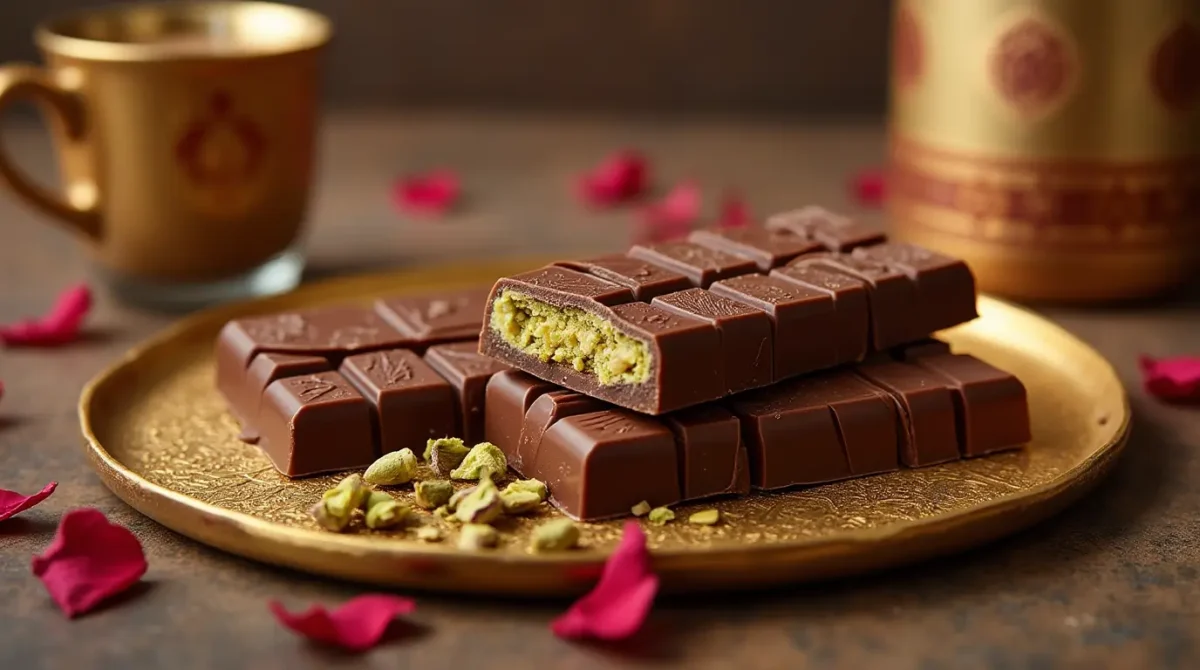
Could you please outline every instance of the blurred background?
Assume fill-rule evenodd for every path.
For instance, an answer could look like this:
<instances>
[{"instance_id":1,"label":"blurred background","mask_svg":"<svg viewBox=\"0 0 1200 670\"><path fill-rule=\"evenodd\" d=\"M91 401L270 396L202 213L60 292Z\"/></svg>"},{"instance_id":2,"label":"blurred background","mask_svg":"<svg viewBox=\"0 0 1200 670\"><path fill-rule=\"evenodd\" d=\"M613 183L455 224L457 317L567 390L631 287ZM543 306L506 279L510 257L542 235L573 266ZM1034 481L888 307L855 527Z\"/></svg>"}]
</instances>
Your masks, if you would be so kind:
<instances>
[{"instance_id":1,"label":"blurred background","mask_svg":"<svg viewBox=\"0 0 1200 670\"><path fill-rule=\"evenodd\" d=\"M889 0L824 1L820 0L582 0L563 2L552 0L311 0L286 3L318 10L332 19L336 33L327 62L325 89L328 102L335 107L359 106L448 107L614 111L754 112L815 115L842 114L882 115L885 110ZM0 4L0 61L39 60L30 36L35 24L55 12L113 4L99 0L9 0Z\"/></svg>"}]
</instances>

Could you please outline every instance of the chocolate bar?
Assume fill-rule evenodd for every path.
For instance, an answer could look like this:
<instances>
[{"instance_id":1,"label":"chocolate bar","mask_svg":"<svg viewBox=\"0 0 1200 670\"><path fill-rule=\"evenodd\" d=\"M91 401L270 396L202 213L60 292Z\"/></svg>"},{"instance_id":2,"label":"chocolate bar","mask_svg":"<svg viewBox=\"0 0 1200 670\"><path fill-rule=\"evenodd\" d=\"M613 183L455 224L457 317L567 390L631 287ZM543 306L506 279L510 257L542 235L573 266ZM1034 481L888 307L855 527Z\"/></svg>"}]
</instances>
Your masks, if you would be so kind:
<instances>
[{"instance_id":1,"label":"chocolate bar","mask_svg":"<svg viewBox=\"0 0 1200 670\"><path fill-rule=\"evenodd\" d=\"M589 520L627 513L627 508L644 499L653 504L674 498L687 501L728 494L746 494L750 489L775 490L890 472L903 467L922 467L980 453L1005 442L1004 449L1016 449L1028 440L1028 414L1021 414L1026 396L1018 379L971 357L930 353L928 367L884 357L873 362L789 380L731 398L654 417L641 416L515 370L498 373L488 382L487 439L504 450L513 470L549 483L554 503L571 516ZM659 426L673 435L675 478L660 477L652 481L639 477L647 470L662 471L666 458L662 431L649 426ZM646 446L622 452L622 431L597 429L605 416L631 431L630 442ZM1017 428L984 434L1000 419L1019 424ZM610 456L625 453L621 474L611 474ZM971 425L970 440L959 439L964 425Z\"/></svg>"},{"instance_id":2,"label":"chocolate bar","mask_svg":"<svg viewBox=\"0 0 1200 670\"><path fill-rule=\"evenodd\" d=\"M367 466L380 454L407 447L416 450L430 438L454 436L483 440L483 400L488 377L507 366L476 352L487 289L475 288L420 296L406 296L380 301L371 308L340 306L230 321L222 330L216 346L217 385L242 428L242 440L258 444L282 473L294 477ZM461 341L443 344L448 338Z\"/></svg>"},{"instance_id":3,"label":"chocolate bar","mask_svg":"<svg viewBox=\"0 0 1200 670\"><path fill-rule=\"evenodd\" d=\"M543 379L613 404L649 414L663 414L808 373L864 360L867 355L928 337L932 332L976 317L974 280L963 262L908 244L885 242L882 234L850 220L812 208L771 218L769 227L693 233L688 240L633 246L626 255L557 264L497 281L488 302L479 351Z\"/></svg>"}]
</instances>

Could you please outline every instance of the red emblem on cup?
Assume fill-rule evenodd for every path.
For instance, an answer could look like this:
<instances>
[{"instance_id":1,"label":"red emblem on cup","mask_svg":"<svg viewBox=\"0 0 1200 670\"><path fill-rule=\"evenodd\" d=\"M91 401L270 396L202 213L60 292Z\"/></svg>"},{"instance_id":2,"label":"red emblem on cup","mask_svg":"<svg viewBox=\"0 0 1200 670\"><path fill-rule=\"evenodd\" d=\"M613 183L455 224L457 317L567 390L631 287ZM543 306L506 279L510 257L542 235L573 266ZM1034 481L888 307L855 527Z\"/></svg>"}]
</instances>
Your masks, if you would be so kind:
<instances>
[{"instance_id":1,"label":"red emblem on cup","mask_svg":"<svg viewBox=\"0 0 1200 670\"><path fill-rule=\"evenodd\" d=\"M177 157L185 173L194 183L211 187L225 187L243 183L257 172L261 165L264 151L264 139L257 125L252 120L236 111L232 98L227 92L219 91L211 95L205 108L187 127L176 147Z\"/></svg>"}]
</instances>

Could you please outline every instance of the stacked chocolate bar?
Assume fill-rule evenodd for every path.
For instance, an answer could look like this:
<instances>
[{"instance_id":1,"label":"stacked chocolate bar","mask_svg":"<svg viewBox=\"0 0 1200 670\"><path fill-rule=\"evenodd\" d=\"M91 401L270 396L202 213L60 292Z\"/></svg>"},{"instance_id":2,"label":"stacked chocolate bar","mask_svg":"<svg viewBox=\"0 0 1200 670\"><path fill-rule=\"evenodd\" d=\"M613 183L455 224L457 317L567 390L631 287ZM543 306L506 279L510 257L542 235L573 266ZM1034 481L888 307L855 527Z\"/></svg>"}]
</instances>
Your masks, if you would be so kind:
<instances>
[{"instance_id":1,"label":"stacked chocolate bar","mask_svg":"<svg viewBox=\"0 0 1200 670\"><path fill-rule=\"evenodd\" d=\"M380 301L370 308L342 307L234 321L224 328L218 344L218 384L243 427L244 440L257 441L283 473L294 476L366 466L380 453L421 446L428 437L461 436L470 443L485 438L505 451L514 470L547 483L552 502L571 517L593 519L624 515L640 501L656 506L714 496L807 485L934 464L1019 447L1030 439L1025 387L1013 376L928 338L933 332L976 317L974 280L964 263L924 249L887 241L881 233L820 209L810 208L772 217L764 227L695 232L685 241L636 246L625 254L567 262L497 281L489 296L482 290Z\"/></svg>"}]
</instances>

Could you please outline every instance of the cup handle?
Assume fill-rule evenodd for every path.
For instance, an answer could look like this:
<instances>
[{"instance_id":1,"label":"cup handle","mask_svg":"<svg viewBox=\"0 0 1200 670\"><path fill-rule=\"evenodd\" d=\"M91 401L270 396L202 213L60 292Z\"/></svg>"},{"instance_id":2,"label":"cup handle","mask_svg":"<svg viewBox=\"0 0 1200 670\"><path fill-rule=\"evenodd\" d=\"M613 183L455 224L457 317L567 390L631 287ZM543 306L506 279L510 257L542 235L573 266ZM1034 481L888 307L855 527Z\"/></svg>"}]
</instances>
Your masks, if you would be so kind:
<instances>
[{"instance_id":1,"label":"cup handle","mask_svg":"<svg viewBox=\"0 0 1200 670\"><path fill-rule=\"evenodd\" d=\"M17 100L31 100L37 103L68 142L81 142L87 133L87 117L83 101L74 88L64 83L70 77L64 76L59 79L44 69L29 65L2 65L0 69L0 113ZM35 183L11 158L4 143L0 140L0 182L14 193L44 212L91 238L98 239L101 235L101 220L95 188L83 190L86 195L77 198L87 202L74 202ZM78 74L66 71L64 75Z\"/></svg>"}]
</instances>

